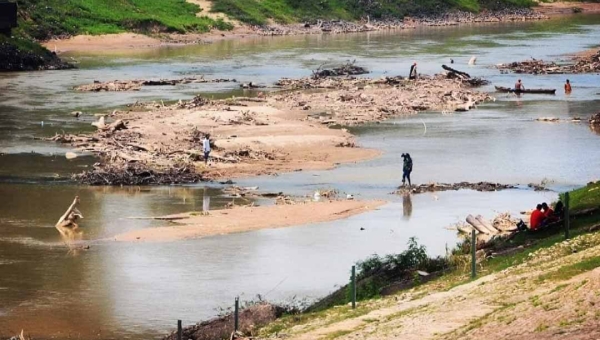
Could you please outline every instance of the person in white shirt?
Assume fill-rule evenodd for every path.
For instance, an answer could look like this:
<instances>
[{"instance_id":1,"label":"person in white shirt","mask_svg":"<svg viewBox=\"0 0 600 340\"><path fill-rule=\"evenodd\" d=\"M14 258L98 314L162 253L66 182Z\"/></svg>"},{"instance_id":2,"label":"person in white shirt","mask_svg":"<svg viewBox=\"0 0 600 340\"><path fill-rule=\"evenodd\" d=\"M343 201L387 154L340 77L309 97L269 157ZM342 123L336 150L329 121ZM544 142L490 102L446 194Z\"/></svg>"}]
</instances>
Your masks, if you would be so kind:
<instances>
[{"instance_id":1,"label":"person in white shirt","mask_svg":"<svg viewBox=\"0 0 600 340\"><path fill-rule=\"evenodd\" d=\"M203 142L203 149L205 164L208 165L209 153L210 155L211 150L210 141L210 137L209 135L205 135L202 142Z\"/></svg>"}]
</instances>

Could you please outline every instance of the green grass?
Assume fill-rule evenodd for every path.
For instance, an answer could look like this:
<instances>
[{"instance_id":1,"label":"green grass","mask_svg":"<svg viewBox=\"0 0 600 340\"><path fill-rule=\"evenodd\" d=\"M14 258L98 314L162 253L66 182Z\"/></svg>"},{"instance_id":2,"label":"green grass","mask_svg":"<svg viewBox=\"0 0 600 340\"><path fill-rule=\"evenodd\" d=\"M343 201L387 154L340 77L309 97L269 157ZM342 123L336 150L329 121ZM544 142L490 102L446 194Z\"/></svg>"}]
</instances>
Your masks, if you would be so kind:
<instances>
[{"instance_id":1,"label":"green grass","mask_svg":"<svg viewBox=\"0 0 600 340\"><path fill-rule=\"evenodd\" d=\"M564 266L555 271L541 275L537 278L540 282L549 281L560 281L567 280L577 275L594 269L600 266L600 256L596 256L598 257L593 257L574 264Z\"/></svg>"},{"instance_id":2,"label":"green grass","mask_svg":"<svg viewBox=\"0 0 600 340\"><path fill-rule=\"evenodd\" d=\"M213 28L227 29L232 27L222 21L218 21L205 17L197 17L196 14L200 8L183 0L47 0L42 2L37 0L17 0L20 12L19 26L18 30L35 39L42 40L61 35L88 34L103 34L130 31L144 33L175 32L179 33L194 32L205 32Z\"/></svg>"},{"instance_id":3,"label":"green grass","mask_svg":"<svg viewBox=\"0 0 600 340\"><path fill-rule=\"evenodd\" d=\"M579 210L591 208L595 208L600 207L600 182L594 182L596 183L591 183L584 187L570 192L570 206L572 210ZM561 199L565 200L564 199L564 195L561 195Z\"/></svg>"},{"instance_id":4,"label":"green grass","mask_svg":"<svg viewBox=\"0 0 600 340\"><path fill-rule=\"evenodd\" d=\"M500 9L508 6L529 7L534 3L530 0L392 0L357 1L353 0L305 0L301 1L295 0L214 0L213 11L223 13L242 22L257 25L267 24L271 20L280 23L300 22L308 20L321 19L334 19L355 20L368 17L373 18L403 18L404 16L428 13L437 13L454 9L477 12L483 9Z\"/></svg>"}]
</instances>

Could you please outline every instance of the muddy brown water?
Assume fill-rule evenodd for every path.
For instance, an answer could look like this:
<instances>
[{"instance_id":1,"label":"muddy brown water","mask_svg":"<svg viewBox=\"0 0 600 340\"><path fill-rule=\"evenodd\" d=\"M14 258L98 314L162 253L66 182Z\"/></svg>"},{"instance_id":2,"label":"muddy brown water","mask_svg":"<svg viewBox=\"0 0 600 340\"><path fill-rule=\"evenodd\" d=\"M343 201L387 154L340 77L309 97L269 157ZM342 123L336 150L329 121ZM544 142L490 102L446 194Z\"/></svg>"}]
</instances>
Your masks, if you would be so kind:
<instances>
[{"instance_id":1,"label":"muddy brown water","mask_svg":"<svg viewBox=\"0 0 600 340\"><path fill-rule=\"evenodd\" d=\"M516 212L541 201L553 201L556 192L533 192L524 187L490 194L465 191L418 195L410 199L389 195L400 182L400 154L409 151L415 160L413 179L416 183L484 180L523 185L544 180L555 190L564 190L598 178L600 139L585 123L538 123L537 116L584 117L598 110L598 75L572 75L573 93L567 97L559 90L556 96L535 95L518 97L498 93L498 100L467 113L447 115L433 112L355 128L360 145L384 150L383 157L372 161L346 165L332 171L304 172L237 180L240 185L259 185L262 189L309 195L322 188L333 188L360 198L384 198L391 202L380 210L335 222L160 244L111 243L110 236L129 230L164 225L164 222L127 218L200 210L209 196L213 210L230 201L215 184L184 187L126 188L90 188L69 183L68 176L91 165L95 159L89 155L68 161L63 157L68 148L32 139L61 132L91 131L92 113L113 109L138 100L184 100L200 92L210 96L249 95L230 83L148 88L133 93L75 93L71 87L101 79L166 78L196 74L270 84L282 76L295 77L307 75L321 64L355 59L372 70L372 76L406 73L413 60L418 60L421 73L439 72L439 64L455 59L455 67L490 79L496 85L511 86L517 76L500 74L489 65L527 58L556 58L597 44L599 16L583 16L545 22L463 26L453 28L345 35L249 39L178 48L166 48L123 55L70 55L81 62L79 71L0 74L0 336L25 331L38 336L57 338L121 338L140 339L159 338L175 327L177 318L188 324L204 319L233 304L235 295L249 301L257 294L280 301L296 297L318 298L346 281L351 264L373 253L385 254L403 251L409 237L415 236L434 254L441 254L456 242L455 232L443 228L475 212L491 218L498 210ZM76 194L82 198L82 239L67 245L52 226ZM520 76L528 87L561 87L566 76ZM77 121L68 112L82 110L87 114ZM478 56L478 66L465 65L472 54Z\"/></svg>"}]
</instances>

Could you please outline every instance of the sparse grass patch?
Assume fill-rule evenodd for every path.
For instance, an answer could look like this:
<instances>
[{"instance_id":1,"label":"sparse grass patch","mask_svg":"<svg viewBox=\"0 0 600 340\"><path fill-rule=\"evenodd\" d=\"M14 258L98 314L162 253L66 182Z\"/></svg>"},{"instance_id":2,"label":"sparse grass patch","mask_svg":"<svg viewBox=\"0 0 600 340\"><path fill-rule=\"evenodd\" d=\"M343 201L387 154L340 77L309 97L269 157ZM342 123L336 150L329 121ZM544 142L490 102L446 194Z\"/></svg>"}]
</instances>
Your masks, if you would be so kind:
<instances>
[{"instance_id":1,"label":"sparse grass patch","mask_svg":"<svg viewBox=\"0 0 600 340\"><path fill-rule=\"evenodd\" d=\"M581 273L589 271L594 269L600 266L600 256L597 256L585 259L580 262L568 265L561 267L557 270L538 276L538 282L551 281L558 281L567 280Z\"/></svg>"},{"instance_id":2,"label":"sparse grass patch","mask_svg":"<svg viewBox=\"0 0 600 340\"><path fill-rule=\"evenodd\" d=\"M324 339L329 340L335 339L351 333L353 332L350 330L338 330L340 331L336 331L327 335Z\"/></svg>"}]
</instances>

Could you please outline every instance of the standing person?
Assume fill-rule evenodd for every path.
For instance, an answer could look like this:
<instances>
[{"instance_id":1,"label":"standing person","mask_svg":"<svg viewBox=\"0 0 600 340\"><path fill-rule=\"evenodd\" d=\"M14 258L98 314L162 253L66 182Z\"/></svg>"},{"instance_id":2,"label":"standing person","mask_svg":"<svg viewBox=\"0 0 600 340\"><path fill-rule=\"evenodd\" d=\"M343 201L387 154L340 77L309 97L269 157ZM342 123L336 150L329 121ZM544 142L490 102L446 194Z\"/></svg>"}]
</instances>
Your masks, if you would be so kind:
<instances>
[{"instance_id":1,"label":"standing person","mask_svg":"<svg viewBox=\"0 0 600 340\"><path fill-rule=\"evenodd\" d=\"M518 80L515 84L515 89L514 87L515 92L519 92L525 90L524 86L521 80L522 79L518 79Z\"/></svg>"},{"instance_id":2,"label":"standing person","mask_svg":"<svg viewBox=\"0 0 600 340\"><path fill-rule=\"evenodd\" d=\"M417 71L417 64L418 63L414 62L410 69L409 75L409 79L417 79L418 72Z\"/></svg>"},{"instance_id":3,"label":"standing person","mask_svg":"<svg viewBox=\"0 0 600 340\"><path fill-rule=\"evenodd\" d=\"M571 85L569 79L567 79L565 84L564 86L565 94L570 94L572 90Z\"/></svg>"},{"instance_id":4,"label":"standing person","mask_svg":"<svg viewBox=\"0 0 600 340\"><path fill-rule=\"evenodd\" d=\"M203 149L205 164L208 165L208 161L210 152L211 152L210 139L210 135L205 135L202 141L203 143Z\"/></svg>"},{"instance_id":5,"label":"standing person","mask_svg":"<svg viewBox=\"0 0 600 340\"><path fill-rule=\"evenodd\" d=\"M413 166L413 162L411 156L407 153L400 156L404 159L403 164L403 175L402 182L404 187L406 180L408 180L409 187L411 186L411 182L410 175L412 171Z\"/></svg>"}]
</instances>

